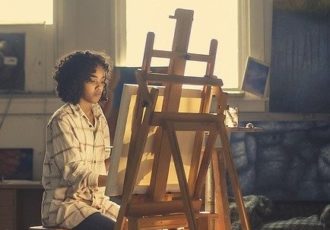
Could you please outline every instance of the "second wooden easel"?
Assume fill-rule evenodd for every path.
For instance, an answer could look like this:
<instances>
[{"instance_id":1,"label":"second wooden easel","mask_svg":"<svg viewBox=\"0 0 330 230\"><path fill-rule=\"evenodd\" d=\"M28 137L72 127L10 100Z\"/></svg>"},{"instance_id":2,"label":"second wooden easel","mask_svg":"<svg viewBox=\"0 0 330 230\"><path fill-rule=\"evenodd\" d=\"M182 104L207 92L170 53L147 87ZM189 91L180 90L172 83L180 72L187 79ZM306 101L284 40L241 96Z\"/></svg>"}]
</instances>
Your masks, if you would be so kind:
<instances>
[{"instance_id":1,"label":"second wooden easel","mask_svg":"<svg viewBox=\"0 0 330 230\"><path fill-rule=\"evenodd\" d=\"M215 229L231 230L228 202L224 172L228 172L241 220L242 229L246 230L250 229L239 186L238 178L233 161L231 157L229 142L224 123L224 111L227 107L226 94L222 92L222 81L213 75L217 46L217 40L211 40L209 55L187 53L193 16L192 10L177 9L173 18L177 20L173 42L172 51L153 50L154 33L148 33L142 67L136 74L139 86L132 129L132 134L129 147L128 158L122 197L122 202L116 225L116 230L123 229L128 219L128 229L156 229L186 227L193 230L198 229L211 229L211 219ZM136 181L149 129L154 126L158 127L155 154L150 185L148 193L136 199L132 194ZM179 113L182 84L197 85L203 86L199 113ZM175 131L196 131L189 176L187 180L184 169L178 141ZM211 161L214 169L216 208L214 213L202 213L201 208L203 188L208 167ZM180 196L166 194L166 186L171 156L173 157L180 188ZM206 73L204 77L196 77L184 76L186 60L206 62ZM150 72L151 57L170 58L170 63L168 69L168 74L158 74ZM163 103L161 112L155 112L155 106L158 95L158 90L154 88L148 89L148 82L161 82L165 87ZM218 103L217 114L209 113L210 104L212 93L216 96ZM214 144L219 135L221 142L221 151L215 151ZM202 145L205 132L209 133L204 150Z\"/></svg>"}]
</instances>

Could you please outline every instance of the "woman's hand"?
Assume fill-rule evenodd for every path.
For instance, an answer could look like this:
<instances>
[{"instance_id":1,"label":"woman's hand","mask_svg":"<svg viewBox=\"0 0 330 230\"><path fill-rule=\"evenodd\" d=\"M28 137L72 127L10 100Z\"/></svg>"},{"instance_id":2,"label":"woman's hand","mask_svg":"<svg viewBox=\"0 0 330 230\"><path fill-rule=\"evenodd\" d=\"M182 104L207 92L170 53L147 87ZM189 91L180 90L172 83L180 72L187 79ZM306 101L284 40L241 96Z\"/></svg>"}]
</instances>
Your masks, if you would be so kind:
<instances>
[{"instance_id":1,"label":"woman's hand","mask_svg":"<svg viewBox=\"0 0 330 230\"><path fill-rule=\"evenodd\" d=\"M107 182L107 177L109 176L105 175L99 175L98 178L98 187L105 187Z\"/></svg>"}]
</instances>

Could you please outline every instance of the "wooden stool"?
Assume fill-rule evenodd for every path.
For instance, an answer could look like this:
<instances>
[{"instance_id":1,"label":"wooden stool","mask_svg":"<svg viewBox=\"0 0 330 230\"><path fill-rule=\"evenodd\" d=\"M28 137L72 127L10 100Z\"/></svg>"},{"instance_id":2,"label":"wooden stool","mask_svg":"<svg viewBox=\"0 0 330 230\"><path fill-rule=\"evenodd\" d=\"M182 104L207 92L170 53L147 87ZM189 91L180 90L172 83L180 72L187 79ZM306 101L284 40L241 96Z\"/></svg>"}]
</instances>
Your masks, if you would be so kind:
<instances>
[{"instance_id":1,"label":"wooden stool","mask_svg":"<svg viewBox=\"0 0 330 230\"><path fill-rule=\"evenodd\" d=\"M29 230L63 230L65 229L55 228L49 228L41 226L33 226L29 227Z\"/></svg>"}]
</instances>

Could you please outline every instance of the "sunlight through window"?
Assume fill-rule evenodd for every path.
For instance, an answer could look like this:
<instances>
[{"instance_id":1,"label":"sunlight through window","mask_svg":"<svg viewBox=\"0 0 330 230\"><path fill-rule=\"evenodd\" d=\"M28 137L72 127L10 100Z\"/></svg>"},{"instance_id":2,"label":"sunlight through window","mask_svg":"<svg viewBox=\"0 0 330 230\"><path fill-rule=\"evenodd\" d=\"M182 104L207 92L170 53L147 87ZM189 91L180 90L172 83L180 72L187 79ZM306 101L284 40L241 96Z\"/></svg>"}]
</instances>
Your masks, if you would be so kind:
<instances>
[{"instance_id":1,"label":"sunlight through window","mask_svg":"<svg viewBox=\"0 0 330 230\"><path fill-rule=\"evenodd\" d=\"M141 66L147 32L151 31L155 33L155 40L154 49L171 50L176 20L169 19L169 15L174 15L175 9L180 8L194 10L194 17L189 45L188 52L195 53L208 54L210 42L213 38L218 40L218 49L215 70L215 75L223 80L225 88L233 88L238 87L238 0L233 0L229 1L223 0L206 0L202 1L198 0L177 0L165 1L143 0L127 0L126 6L127 32L127 41L126 66ZM187 62L185 75L203 76L205 73L206 64L202 64L194 62ZM152 66L157 66L168 65L168 61L162 59L158 59L152 62Z\"/></svg>"},{"instance_id":2,"label":"sunlight through window","mask_svg":"<svg viewBox=\"0 0 330 230\"><path fill-rule=\"evenodd\" d=\"M0 24L35 24L40 23L53 24L53 0L30 0L26 1L18 0L0 0L1 11L0 18Z\"/></svg>"}]
</instances>

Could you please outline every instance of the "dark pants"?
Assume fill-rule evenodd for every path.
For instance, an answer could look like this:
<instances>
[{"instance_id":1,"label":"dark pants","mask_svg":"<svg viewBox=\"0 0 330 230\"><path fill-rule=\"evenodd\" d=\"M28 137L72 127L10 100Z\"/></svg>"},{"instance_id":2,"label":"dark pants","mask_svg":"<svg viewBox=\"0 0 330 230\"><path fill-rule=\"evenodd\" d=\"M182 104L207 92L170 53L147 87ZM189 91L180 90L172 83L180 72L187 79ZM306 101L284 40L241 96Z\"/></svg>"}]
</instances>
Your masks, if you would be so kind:
<instances>
[{"instance_id":1,"label":"dark pants","mask_svg":"<svg viewBox=\"0 0 330 230\"><path fill-rule=\"evenodd\" d=\"M95 213L89 216L73 229L74 230L113 230L115 226L115 222L103 215L99 213Z\"/></svg>"}]
</instances>

